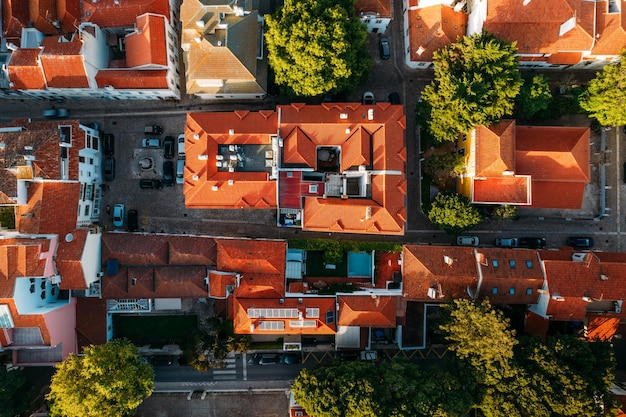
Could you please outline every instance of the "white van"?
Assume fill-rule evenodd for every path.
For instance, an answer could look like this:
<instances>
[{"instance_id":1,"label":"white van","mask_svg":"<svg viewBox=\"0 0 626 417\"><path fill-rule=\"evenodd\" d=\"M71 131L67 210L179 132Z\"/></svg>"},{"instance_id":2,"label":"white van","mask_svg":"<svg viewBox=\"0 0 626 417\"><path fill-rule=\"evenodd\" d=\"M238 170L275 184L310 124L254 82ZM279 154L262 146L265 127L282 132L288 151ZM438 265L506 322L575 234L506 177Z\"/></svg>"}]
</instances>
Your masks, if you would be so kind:
<instances>
[{"instance_id":1,"label":"white van","mask_svg":"<svg viewBox=\"0 0 626 417\"><path fill-rule=\"evenodd\" d=\"M177 160L176 173L176 183L179 184L183 184L184 182L184 176L183 178L184 172L185 160L183 159L179 159Z\"/></svg>"}]
</instances>

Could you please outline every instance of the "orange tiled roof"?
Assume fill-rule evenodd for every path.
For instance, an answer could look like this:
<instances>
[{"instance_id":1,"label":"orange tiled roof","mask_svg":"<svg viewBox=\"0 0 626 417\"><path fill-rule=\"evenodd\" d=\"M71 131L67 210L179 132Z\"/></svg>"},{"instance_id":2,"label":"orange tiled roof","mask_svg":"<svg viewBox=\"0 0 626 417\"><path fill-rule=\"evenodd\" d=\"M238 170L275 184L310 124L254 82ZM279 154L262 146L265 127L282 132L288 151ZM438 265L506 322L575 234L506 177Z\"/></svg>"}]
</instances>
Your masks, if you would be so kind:
<instances>
[{"instance_id":1,"label":"orange tiled roof","mask_svg":"<svg viewBox=\"0 0 626 417\"><path fill-rule=\"evenodd\" d=\"M539 1L524 2L523 0L490 0L487 4L487 16L482 29L494 34L499 38L510 41L517 41L518 54L554 53L565 51L582 51L591 50L593 43L593 35L589 30L589 19L593 19L593 7L591 3L578 0L558 0L549 2ZM574 23L569 31L560 35L561 26L573 18Z\"/></svg>"},{"instance_id":2,"label":"orange tiled roof","mask_svg":"<svg viewBox=\"0 0 626 417\"><path fill-rule=\"evenodd\" d=\"M87 289L87 287L81 261L84 249L84 245L89 231L85 229L77 229L72 232L73 239L68 243L62 234L60 238L57 252L56 265L59 273L62 279L60 285L60 289L71 289L76 290Z\"/></svg>"},{"instance_id":3,"label":"orange tiled roof","mask_svg":"<svg viewBox=\"0 0 626 417\"><path fill-rule=\"evenodd\" d=\"M445 246L405 245L403 249L402 286L405 297L411 300L427 301L433 299L428 296L430 287L435 290L437 298L468 298L467 288L476 293L478 274L476 267L476 260L473 248L465 247Z\"/></svg>"},{"instance_id":4,"label":"orange tiled roof","mask_svg":"<svg viewBox=\"0 0 626 417\"><path fill-rule=\"evenodd\" d=\"M589 340L610 341L612 337L616 334L620 323L620 318L615 317L597 316L588 317L588 322L586 326L586 336Z\"/></svg>"},{"instance_id":5,"label":"orange tiled roof","mask_svg":"<svg viewBox=\"0 0 626 417\"><path fill-rule=\"evenodd\" d=\"M286 241L280 241L237 239L216 239L218 251L217 260L217 270L257 274L284 275L286 258Z\"/></svg>"},{"instance_id":6,"label":"orange tiled roof","mask_svg":"<svg viewBox=\"0 0 626 417\"><path fill-rule=\"evenodd\" d=\"M209 271L209 296L215 298L225 298L227 295L227 286L231 285L235 287L236 281L236 274L232 272Z\"/></svg>"},{"instance_id":7,"label":"orange tiled roof","mask_svg":"<svg viewBox=\"0 0 626 417\"><path fill-rule=\"evenodd\" d=\"M546 314L552 316L552 320L581 321L586 317L589 302L581 297L589 297L592 301L605 300L623 300L626 296L626 287L622 278L626 276L626 254L619 254L604 256L599 253L585 253L584 261L576 262L571 260L572 251L561 251L563 256L570 255L569 259L555 259L551 251L541 251L540 255L544 261L547 284L550 295Z\"/></svg>"},{"instance_id":8,"label":"orange tiled roof","mask_svg":"<svg viewBox=\"0 0 626 417\"><path fill-rule=\"evenodd\" d=\"M76 229L78 210L78 204L81 184L77 182L72 183L66 182L47 181L43 182L31 182L28 191L27 205L17 207L16 214L16 228L21 233L37 234L42 233L56 233L62 238ZM58 213L63 213L62 217Z\"/></svg>"},{"instance_id":9,"label":"orange tiled roof","mask_svg":"<svg viewBox=\"0 0 626 417\"><path fill-rule=\"evenodd\" d=\"M41 277L45 275L44 272L46 264L46 260L39 257L41 253L47 249L49 245L49 239L0 239L0 298L13 298L14 288L16 278L27 277Z\"/></svg>"},{"instance_id":10,"label":"orange tiled roof","mask_svg":"<svg viewBox=\"0 0 626 417\"><path fill-rule=\"evenodd\" d=\"M29 49L24 49L20 48L12 53L8 66L8 72L9 80L13 83L11 89L15 90L42 89L46 89L46 82L41 64L39 60L41 49L37 48Z\"/></svg>"},{"instance_id":11,"label":"orange tiled roof","mask_svg":"<svg viewBox=\"0 0 626 417\"><path fill-rule=\"evenodd\" d=\"M137 17L145 13L153 13L163 15L170 20L170 8L168 0L125 0L121 1L111 0L99 0L96 2L89 0L82 0L82 11L83 9L82 21L95 23L102 28L125 27L130 27L134 25Z\"/></svg>"},{"instance_id":12,"label":"orange tiled roof","mask_svg":"<svg viewBox=\"0 0 626 417\"><path fill-rule=\"evenodd\" d=\"M515 250L496 248L479 248L477 258L482 277L478 298L488 298L494 304L535 304L538 299L538 290L542 288L544 281L544 276L537 250Z\"/></svg>"},{"instance_id":13,"label":"orange tiled roof","mask_svg":"<svg viewBox=\"0 0 626 417\"><path fill-rule=\"evenodd\" d=\"M282 334L331 335L336 333L335 306L335 297L318 297L271 299L259 299L247 298L243 299L235 297L233 306L234 314L234 334ZM315 322L313 326L309 326L299 323L299 317L286 318L270 317L257 318L256 316L250 317L249 313L253 311L249 309L267 309L297 311L301 314L302 320ZM263 322L272 323L267 331L263 329ZM333 321L327 321L330 317ZM315 311L317 315L311 313Z\"/></svg>"},{"instance_id":14,"label":"orange tiled roof","mask_svg":"<svg viewBox=\"0 0 626 417\"><path fill-rule=\"evenodd\" d=\"M110 86L116 89L165 89L169 88L167 81L167 70L161 69L107 69L98 71L95 78L99 88L105 88Z\"/></svg>"},{"instance_id":15,"label":"orange tiled roof","mask_svg":"<svg viewBox=\"0 0 626 417\"><path fill-rule=\"evenodd\" d=\"M123 266L118 268L118 274L111 276L105 274L102 278L102 293L104 298L140 299L145 298L200 298L208 296L208 290L204 280L207 275L207 267L190 265L180 266Z\"/></svg>"},{"instance_id":16,"label":"orange tiled roof","mask_svg":"<svg viewBox=\"0 0 626 417\"><path fill-rule=\"evenodd\" d=\"M337 296L339 305L338 312L338 326L344 326L379 327L387 327L392 328L396 327L396 297L372 295L360 295L341 295Z\"/></svg>"},{"instance_id":17,"label":"orange tiled roof","mask_svg":"<svg viewBox=\"0 0 626 417\"><path fill-rule=\"evenodd\" d=\"M598 10L597 15L598 19L597 24L599 35L596 40L590 55L598 56L609 55L618 55L620 50L626 46L626 11L622 6L619 13L605 13L608 7L607 1L594 2Z\"/></svg>"},{"instance_id":18,"label":"orange tiled roof","mask_svg":"<svg viewBox=\"0 0 626 417\"><path fill-rule=\"evenodd\" d=\"M133 68L148 65L156 65L167 66L166 26L167 22L164 16L149 14L145 14L137 17L136 31L126 36L126 62L129 68Z\"/></svg>"},{"instance_id":19,"label":"orange tiled roof","mask_svg":"<svg viewBox=\"0 0 626 417\"><path fill-rule=\"evenodd\" d=\"M472 201L477 203L496 204L500 204L504 203L509 204L528 205L533 204L531 190L531 177L527 176L510 175L505 177L473 178L473 190Z\"/></svg>"},{"instance_id":20,"label":"orange tiled roof","mask_svg":"<svg viewBox=\"0 0 626 417\"><path fill-rule=\"evenodd\" d=\"M189 113L187 117L187 126L185 130L185 139L186 159L184 192L186 207L219 208L260 208L264 209L276 207L276 185L274 181L270 181L267 172L217 172L216 159L218 145L271 144L271 136L276 134L277 124L277 114L273 111L262 111L256 112L239 111L230 113ZM199 155L207 155L200 159ZM232 179L232 184L227 183Z\"/></svg>"},{"instance_id":21,"label":"orange tiled roof","mask_svg":"<svg viewBox=\"0 0 626 417\"><path fill-rule=\"evenodd\" d=\"M464 36L467 29L468 16L464 11L455 12L453 7L440 4L435 5L418 8L409 8L408 13L408 24L410 56L411 61L420 62L428 62L432 61L434 52L443 47L451 43L456 42L457 38Z\"/></svg>"},{"instance_id":22,"label":"orange tiled roof","mask_svg":"<svg viewBox=\"0 0 626 417\"><path fill-rule=\"evenodd\" d=\"M8 38L15 44L19 46L19 41L22 29L28 27L29 15L29 2L22 0L2 0L1 8L2 12L2 37Z\"/></svg>"},{"instance_id":23,"label":"orange tiled roof","mask_svg":"<svg viewBox=\"0 0 626 417\"><path fill-rule=\"evenodd\" d=\"M391 0L355 0L355 11L357 16L364 14L369 14L373 13L378 15L380 17L392 17L393 13L392 3Z\"/></svg>"},{"instance_id":24,"label":"orange tiled roof","mask_svg":"<svg viewBox=\"0 0 626 417\"><path fill-rule=\"evenodd\" d=\"M82 54L82 42L78 41L69 42L61 41L64 38L57 36L44 38L42 42L43 51L40 56L41 64L43 68L48 88L85 88L89 87L87 76Z\"/></svg>"}]
</instances>

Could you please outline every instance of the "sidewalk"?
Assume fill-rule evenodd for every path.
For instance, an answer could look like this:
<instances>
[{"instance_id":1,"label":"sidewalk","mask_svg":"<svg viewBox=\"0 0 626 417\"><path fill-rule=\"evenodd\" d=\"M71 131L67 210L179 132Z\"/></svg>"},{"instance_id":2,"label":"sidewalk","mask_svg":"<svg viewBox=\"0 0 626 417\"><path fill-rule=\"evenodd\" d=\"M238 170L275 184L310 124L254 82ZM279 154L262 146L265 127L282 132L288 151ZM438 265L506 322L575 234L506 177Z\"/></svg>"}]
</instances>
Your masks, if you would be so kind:
<instances>
[{"instance_id":1,"label":"sidewalk","mask_svg":"<svg viewBox=\"0 0 626 417\"><path fill-rule=\"evenodd\" d=\"M187 393L196 392L219 393L257 393L280 392L285 392L289 390L293 381L291 380L256 380L252 381L232 380L220 380L216 381L186 382L155 382L155 393Z\"/></svg>"}]
</instances>

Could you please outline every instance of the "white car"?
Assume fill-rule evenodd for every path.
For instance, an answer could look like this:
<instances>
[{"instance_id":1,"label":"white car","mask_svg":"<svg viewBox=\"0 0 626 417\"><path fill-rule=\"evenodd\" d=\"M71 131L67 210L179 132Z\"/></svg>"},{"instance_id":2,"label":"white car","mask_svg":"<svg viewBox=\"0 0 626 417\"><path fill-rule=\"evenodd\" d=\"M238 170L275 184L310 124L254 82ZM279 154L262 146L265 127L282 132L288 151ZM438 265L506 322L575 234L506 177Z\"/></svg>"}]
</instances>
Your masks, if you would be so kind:
<instances>
[{"instance_id":1,"label":"white car","mask_svg":"<svg viewBox=\"0 0 626 417\"><path fill-rule=\"evenodd\" d=\"M185 142L185 136L184 134L180 134L177 139L177 152L179 157L185 157L185 145L184 140Z\"/></svg>"},{"instance_id":2,"label":"white car","mask_svg":"<svg viewBox=\"0 0 626 417\"><path fill-rule=\"evenodd\" d=\"M142 142L142 147L147 148L159 148L163 145L161 145L161 141L160 139L152 138L143 138L141 144Z\"/></svg>"},{"instance_id":3,"label":"white car","mask_svg":"<svg viewBox=\"0 0 626 417\"><path fill-rule=\"evenodd\" d=\"M468 246L478 246L479 242L479 238L475 236L458 236L457 239L457 245Z\"/></svg>"},{"instance_id":4,"label":"white car","mask_svg":"<svg viewBox=\"0 0 626 417\"><path fill-rule=\"evenodd\" d=\"M123 227L124 220L125 216L125 208L124 204L117 204L114 206L113 213L113 223L114 227Z\"/></svg>"}]
</instances>

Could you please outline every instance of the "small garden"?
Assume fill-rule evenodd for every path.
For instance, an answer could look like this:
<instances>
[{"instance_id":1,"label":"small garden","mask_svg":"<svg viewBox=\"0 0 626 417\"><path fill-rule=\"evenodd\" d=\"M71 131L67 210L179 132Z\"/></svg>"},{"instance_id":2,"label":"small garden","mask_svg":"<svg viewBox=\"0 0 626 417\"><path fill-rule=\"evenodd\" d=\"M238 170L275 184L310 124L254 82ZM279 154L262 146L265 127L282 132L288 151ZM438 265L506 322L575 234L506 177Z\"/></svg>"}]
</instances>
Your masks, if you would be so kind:
<instances>
[{"instance_id":1,"label":"small garden","mask_svg":"<svg viewBox=\"0 0 626 417\"><path fill-rule=\"evenodd\" d=\"M113 316L114 338L126 338L133 342L136 346L148 345L159 348L167 344L181 344L190 334L195 332L198 326L197 315L116 315Z\"/></svg>"}]
</instances>

